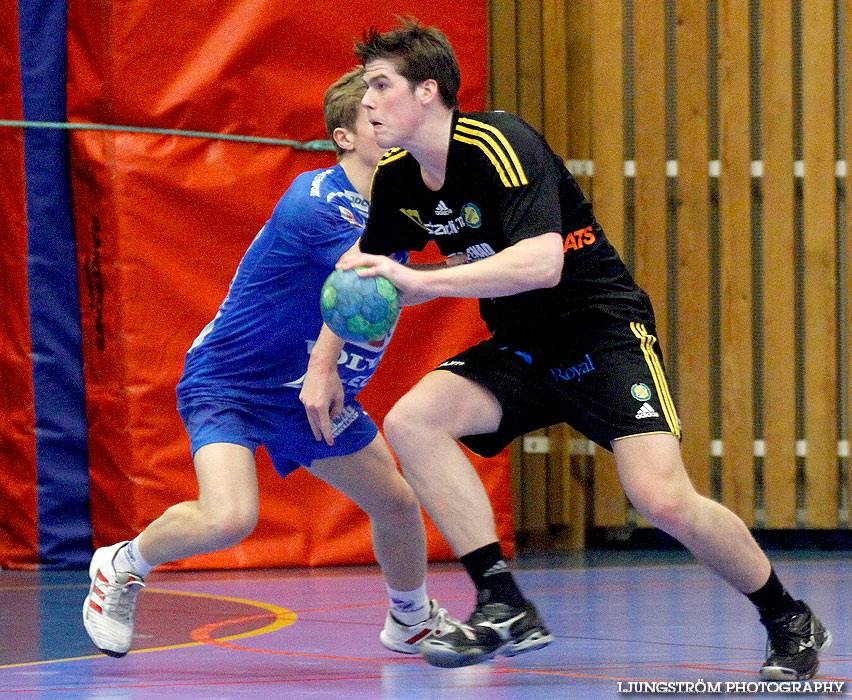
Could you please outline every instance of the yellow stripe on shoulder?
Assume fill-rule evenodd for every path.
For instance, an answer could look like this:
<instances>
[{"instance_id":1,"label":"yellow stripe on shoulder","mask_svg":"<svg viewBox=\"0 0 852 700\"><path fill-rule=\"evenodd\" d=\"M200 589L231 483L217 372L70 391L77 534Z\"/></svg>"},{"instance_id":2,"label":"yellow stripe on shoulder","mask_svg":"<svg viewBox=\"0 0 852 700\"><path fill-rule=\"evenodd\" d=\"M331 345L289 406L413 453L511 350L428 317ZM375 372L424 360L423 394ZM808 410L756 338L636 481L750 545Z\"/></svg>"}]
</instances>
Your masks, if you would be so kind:
<instances>
[{"instance_id":1,"label":"yellow stripe on shoulder","mask_svg":"<svg viewBox=\"0 0 852 700\"><path fill-rule=\"evenodd\" d=\"M487 156L494 166L497 171L504 186L508 188L518 185L517 181L511 181L501 163L491 150L486 147L481 141L463 136L457 133L453 137L454 140L476 146Z\"/></svg>"},{"instance_id":2,"label":"yellow stripe on shoulder","mask_svg":"<svg viewBox=\"0 0 852 700\"><path fill-rule=\"evenodd\" d=\"M383 155L380 159L377 165L380 166L385 165L401 158L408 154L406 150L399 148L392 148Z\"/></svg>"},{"instance_id":3,"label":"yellow stripe on shoulder","mask_svg":"<svg viewBox=\"0 0 852 700\"><path fill-rule=\"evenodd\" d=\"M512 182L517 185L527 185L528 181L523 168L514 149L501 131L495 127L484 122L466 117L459 117L457 129L471 135L480 138L491 148L504 164L507 170L511 175Z\"/></svg>"},{"instance_id":4,"label":"yellow stripe on shoulder","mask_svg":"<svg viewBox=\"0 0 852 700\"><path fill-rule=\"evenodd\" d=\"M500 176L501 180L506 187L516 187L521 184L514 171L510 169L509 164L499 152L490 147L488 143L483 141L480 135L463 127L457 127L457 132L464 132L454 134L453 139L458 141L476 146L487 156L494 166ZM470 136L463 135L463 133L470 133Z\"/></svg>"}]
</instances>

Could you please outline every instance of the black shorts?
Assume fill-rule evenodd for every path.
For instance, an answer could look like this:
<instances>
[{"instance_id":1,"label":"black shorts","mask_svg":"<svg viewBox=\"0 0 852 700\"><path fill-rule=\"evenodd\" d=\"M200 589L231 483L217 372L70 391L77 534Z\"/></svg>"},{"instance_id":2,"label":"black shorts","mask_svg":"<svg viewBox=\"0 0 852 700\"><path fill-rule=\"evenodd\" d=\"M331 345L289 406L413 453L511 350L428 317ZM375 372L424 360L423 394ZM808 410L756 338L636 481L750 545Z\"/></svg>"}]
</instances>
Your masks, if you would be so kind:
<instances>
[{"instance_id":1,"label":"black shorts","mask_svg":"<svg viewBox=\"0 0 852 700\"><path fill-rule=\"evenodd\" d=\"M461 442L477 454L488 457L498 454L514 439L531 431L564 422L609 451L613 440L639 434L668 433L680 438L681 429L675 406L668 387L658 342L651 329L640 323L627 323L603 329L596 329L582 349L562 356L557 353L531 353L508 347L492 338L470 348L441 364L438 368L470 379L490 390L496 397L504 412L497 432L462 437Z\"/></svg>"}]
</instances>

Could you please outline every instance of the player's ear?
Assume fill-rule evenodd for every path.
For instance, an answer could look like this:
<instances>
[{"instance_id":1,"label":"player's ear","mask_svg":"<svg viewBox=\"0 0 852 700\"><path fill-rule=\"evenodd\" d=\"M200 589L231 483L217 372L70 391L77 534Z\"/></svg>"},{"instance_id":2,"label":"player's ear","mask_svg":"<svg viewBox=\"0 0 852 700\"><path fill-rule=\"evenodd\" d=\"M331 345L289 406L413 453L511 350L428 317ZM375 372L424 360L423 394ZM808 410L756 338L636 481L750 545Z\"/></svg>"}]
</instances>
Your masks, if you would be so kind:
<instances>
[{"instance_id":1,"label":"player's ear","mask_svg":"<svg viewBox=\"0 0 852 700\"><path fill-rule=\"evenodd\" d=\"M436 80L430 78L423 81L417 87L417 91L422 103L426 104L440 98L439 89Z\"/></svg>"},{"instance_id":2,"label":"player's ear","mask_svg":"<svg viewBox=\"0 0 852 700\"><path fill-rule=\"evenodd\" d=\"M332 137L335 143L344 151L350 151L354 149L354 143L352 137L352 133L344 127L336 127L332 133Z\"/></svg>"}]
</instances>

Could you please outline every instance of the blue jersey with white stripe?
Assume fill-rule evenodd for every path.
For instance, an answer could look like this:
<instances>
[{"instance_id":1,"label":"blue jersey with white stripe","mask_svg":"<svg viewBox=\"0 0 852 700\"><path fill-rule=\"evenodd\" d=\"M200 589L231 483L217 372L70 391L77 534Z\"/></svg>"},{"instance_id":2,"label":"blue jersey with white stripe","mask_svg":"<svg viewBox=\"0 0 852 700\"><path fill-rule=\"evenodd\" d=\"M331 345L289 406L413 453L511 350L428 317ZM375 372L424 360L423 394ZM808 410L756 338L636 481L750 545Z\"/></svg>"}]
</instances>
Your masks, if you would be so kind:
<instances>
[{"instance_id":1,"label":"blue jersey with white stripe","mask_svg":"<svg viewBox=\"0 0 852 700\"><path fill-rule=\"evenodd\" d=\"M183 399L210 397L250 404L297 400L307 367L309 354L323 324L320 312L320 289L339 258L360 238L368 213L368 204L349 181L340 165L327 169L300 174L277 204L272 215L245 253L217 314L196 339L187 353L184 372L177 390ZM383 342L371 344L345 344L338 366L347 399L357 394L373 374L390 337L390 332Z\"/></svg>"}]
</instances>

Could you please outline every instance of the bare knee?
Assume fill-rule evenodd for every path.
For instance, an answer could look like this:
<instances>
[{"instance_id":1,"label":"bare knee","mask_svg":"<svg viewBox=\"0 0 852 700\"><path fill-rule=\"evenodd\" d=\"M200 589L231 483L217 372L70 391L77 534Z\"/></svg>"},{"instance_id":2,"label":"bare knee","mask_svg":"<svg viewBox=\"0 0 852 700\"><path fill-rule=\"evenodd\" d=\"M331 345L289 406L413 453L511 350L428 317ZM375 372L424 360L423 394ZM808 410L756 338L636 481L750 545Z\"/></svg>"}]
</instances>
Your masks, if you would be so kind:
<instances>
[{"instance_id":1,"label":"bare knee","mask_svg":"<svg viewBox=\"0 0 852 700\"><path fill-rule=\"evenodd\" d=\"M691 526L697 494L675 490L660 489L653 491L648 491L639 498L631 499L635 508L656 527L674 536L685 535Z\"/></svg>"},{"instance_id":2,"label":"bare knee","mask_svg":"<svg viewBox=\"0 0 852 700\"><path fill-rule=\"evenodd\" d=\"M258 509L247 505L231 504L225 507L217 508L212 512L205 512L205 524L207 528L209 537L217 543L218 547L222 549L237 545L252 533L257 524L259 515Z\"/></svg>"},{"instance_id":3,"label":"bare knee","mask_svg":"<svg viewBox=\"0 0 852 700\"><path fill-rule=\"evenodd\" d=\"M423 432L431 427L428 419L421 410L417 410L413 402L408 397L404 397L386 414L383 424L383 430L388 441L395 449L410 439L413 434Z\"/></svg>"},{"instance_id":4,"label":"bare knee","mask_svg":"<svg viewBox=\"0 0 852 700\"><path fill-rule=\"evenodd\" d=\"M259 505L254 455L252 450L240 445L229 443L212 443L203 446L196 451L193 458L199 485L199 497L196 503L198 511L198 526L204 529L207 543L220 549L238 544L255 529L259 515Z\"/></svg>"},{"instance_id":5,"label":"bare knee","mask_svg":"<svg viewBox=\"0 0 852 700\"><path fill-rule=\"evenodd\" d=\"M385 417L384 428L386 437L401 458L400 450L409 449L409 457L417 455L424 442L428 444L436 441L455 440L462 436L494 432L498 427L502 417L502 409L497 399L489 389L469 379L447 372L433 372L428 374L407 394L403 396Z\"/></svg>"},{"instance_id":6,"label":"bare knee","mask_svg":"<svg viewBox=\"0 0 852 700\"><path fill-rule=\"evenodd\" d=\"M413 490L406 480L397 473L386 487L376 491L368 502L363 503L363 508L375 525L384 528L406 528L421 521L420 504Z\"/></svg>"},{"instance_id":7,"label":"bare knee","mask_svg":"<svg viewBox=\"0 0 852 700\"><path fill-rule=\"evenodd\" d=\"M613 445L620 477L629 498L634 507L656 527L678 538L687 535L692 531L702 500L692 485L681 459L678 441L674 436L666 434L649 434L616 441Z\"/></svg>"}]
</instances>

